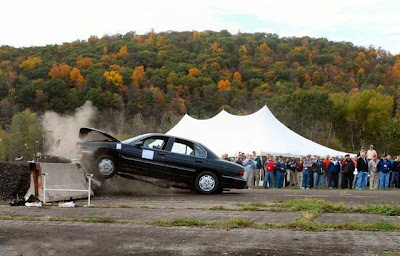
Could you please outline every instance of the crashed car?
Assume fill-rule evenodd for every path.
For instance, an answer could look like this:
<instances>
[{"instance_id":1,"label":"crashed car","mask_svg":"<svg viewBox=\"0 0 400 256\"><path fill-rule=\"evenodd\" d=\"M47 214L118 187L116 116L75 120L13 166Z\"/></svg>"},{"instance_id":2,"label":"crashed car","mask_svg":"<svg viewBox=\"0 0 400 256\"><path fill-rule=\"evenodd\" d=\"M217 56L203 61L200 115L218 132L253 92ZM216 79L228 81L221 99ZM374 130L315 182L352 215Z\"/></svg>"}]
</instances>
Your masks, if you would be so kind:
<instances>
[{"instance_id":1,"label":"crashed car","mask_svg":"<svg viewBox=\"0 0 400 256\"><path fill-rule=\"evenodd\" d=\"M202 194L210 194L220 192L225 188L232 188L241 189L246 188L246 181L243 177L244 171L243 166L221 159L207 147L197 142L173 136L162 134L145 134L127 140L121 141L106 133L92 128L81 128L79 136L82 141L79 145L81 154L81 162L85 162L91 166L90 169L94 175L101 179L108 179L117 174L125 178L142 176L159 179L168 183L176 184L180 184L182 187L192 189Z\"/></svg>"}]
</instances>

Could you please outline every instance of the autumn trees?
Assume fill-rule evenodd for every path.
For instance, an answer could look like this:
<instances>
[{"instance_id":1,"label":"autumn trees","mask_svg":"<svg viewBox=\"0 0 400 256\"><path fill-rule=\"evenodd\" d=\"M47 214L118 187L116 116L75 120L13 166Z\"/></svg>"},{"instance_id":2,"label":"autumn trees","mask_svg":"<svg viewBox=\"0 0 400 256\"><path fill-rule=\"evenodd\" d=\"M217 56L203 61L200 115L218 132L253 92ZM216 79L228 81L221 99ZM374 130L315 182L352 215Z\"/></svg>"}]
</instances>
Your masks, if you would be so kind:
<instances>
[{"instance_id":1,"label":"autumn trees","mask_svg":"<svg viewBox=\"0 0 400 256\"><path fill-rule=\"evenodd\" d=\"M131 32L124 35L106 35L102 37L92 36L87 40L40 47L15 48L7 46L0 47L0 129L5 129L10 123L13 115L28 108L33 112L52 110L65 113L74 109L90 99L100 111L124 113L126 132L135 134L134 126L141 131L158 131L163 132L186 112L198 118L208 118L224 108L235 114L250 113L267 103L276 116L294 131L323 144L343 150L350 150L366 143L379 144L379 137L400 134L400 77L400 58L381 49L358 47L346 42L332 42L324 38L294 37L282 38L275 34L259 33L242 33L232 34L225 30L218 32L211 31L167 32L157 33L153 31L142 35ZM389 148L400 144L400 136ZM140 129L136 123L141 120Z\"/></svg>"}]
</instances>

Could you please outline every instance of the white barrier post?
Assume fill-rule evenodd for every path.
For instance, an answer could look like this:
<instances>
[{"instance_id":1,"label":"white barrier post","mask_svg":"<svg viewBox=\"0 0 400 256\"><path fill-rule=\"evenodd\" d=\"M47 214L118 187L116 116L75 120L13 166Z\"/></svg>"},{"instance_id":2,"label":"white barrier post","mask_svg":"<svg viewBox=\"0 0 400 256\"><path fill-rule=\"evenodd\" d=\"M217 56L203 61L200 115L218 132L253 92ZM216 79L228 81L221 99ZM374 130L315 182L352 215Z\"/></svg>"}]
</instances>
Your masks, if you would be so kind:
<instances>
[{"instance_id":1,"label":"white barrier post","mask_svg":"<svg viewBox=\"0 0 400 256\"><path fill-rule=\"evenodd\" d=\"M88 184L89 182L88 187L88 206L87 204L88 208L90 206L91 192L91 180L93 176L93 174L90 174L86 175L88 179Z\"/></svg>"},{"instance_id":2,"label":"white barrier post","mask_svg":"<svg viewBox=\"0 0 400 256\"><path fill-rule=\"evenodd\" d=\"M42 173L43 182L42 187L43 185L43 202L45 205L46 201L46 177L47 173Z\"/></svg>"}]
</instances>

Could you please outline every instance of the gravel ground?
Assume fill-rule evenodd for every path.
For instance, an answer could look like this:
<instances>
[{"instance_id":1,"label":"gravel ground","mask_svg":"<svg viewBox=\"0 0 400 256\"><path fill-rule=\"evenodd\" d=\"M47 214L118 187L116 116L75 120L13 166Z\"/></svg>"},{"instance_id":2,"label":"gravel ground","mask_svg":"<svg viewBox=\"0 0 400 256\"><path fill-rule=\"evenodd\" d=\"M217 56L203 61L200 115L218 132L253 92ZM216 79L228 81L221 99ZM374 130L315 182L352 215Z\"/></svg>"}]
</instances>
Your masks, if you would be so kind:
<instances>
[{"instance_id":1,"label":"gravel ground","mask_svg":"<svg viewBox=\"0 0 400 256\"><path fill-rule=\"evenodd\" d=\"M178 255L353 255L400 255L400 232L331 231L319 232L296 231L283 229L261 230L246 228L230 230L186 227L159 227L143 225L108 223L93 223L5 220L0 222L0 255ZM210 207L219 206L233 209L238 208L238 203L248 203L256 201L269 202L280 200L311 198L322 199L334 202L344 202L348 207L368 203L375 204L390 203L399 204L400 191L369 191L315 190L299 190L291 189L273 190L253 189L251 190L233 190L222 194L205 196L184 192L175 192L165 191L164 193L147 195L141 194L100 196L93 199L93 204L99 208L61 208L48 206L41 208L13 207L6 205L0 205L0 215L19 217L27 216L42 217L46 216L67 217L104 217L116 220L147 221L158 219L195 218L205 220L225 220L235 217L248 218L260 223L266 222L283 223L292 221L298 217L300 213L274 212L254 212L205 210ZM315 221L334 223L357 221L369 223L383 220L388 222L399 221L399 216L390 217L367 214L320 214ZM127 205L132 208L100 208L105 206L110 207L119 207ZM82 205L87 202L83 200L78 203Z\"/></svg>"},{"instance_id":2,"label":"gravel ground","mask_svg":"<svg viewBox=\"0 0 400 256\"><path fill-rule=\"evenodd\" d=\"M400 253L400 233L346 231L324 232L302 232L277 229L267 230L239 229L224 231L215 229L193 228L165 228L142 225L102 224L59 222L43 222L1 221L0 226L0 255L118 255L225 255L267 255L374 255L386 253L391 253L395 255Z\"/></svg>"}]
</instances>

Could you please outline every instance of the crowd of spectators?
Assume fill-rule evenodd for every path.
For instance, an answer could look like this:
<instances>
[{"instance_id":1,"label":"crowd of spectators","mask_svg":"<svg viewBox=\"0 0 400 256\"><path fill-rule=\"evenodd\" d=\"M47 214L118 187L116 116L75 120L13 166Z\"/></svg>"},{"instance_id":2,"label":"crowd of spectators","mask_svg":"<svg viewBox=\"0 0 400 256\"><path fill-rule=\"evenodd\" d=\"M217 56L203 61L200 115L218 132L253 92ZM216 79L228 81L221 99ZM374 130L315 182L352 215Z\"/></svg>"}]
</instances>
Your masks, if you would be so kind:
<instances>
[{"instance_id":1,"label":"crowd of spectators","mask_svg":"<svg viewBox=\"0 0 400 256\"><path fill-rule=\"evenodd\" d=\"M325 188L334 189L340 188L345 189L351 189L355 188L361 190L366 189L367 185L371 189L378 189L400 188L400 180L399 176L400 166L400 154L393 161L390 155L383 153L379 159L377 153L372 144L367 152L363 146L357 155L352 158L347 153L344 157L327 155L323 160L318 156L313 157L309 155L300 158L290 157L284 160L283 156L275 157L269 154L266 155L266 159L263 164L261 156L257 155L255 151L250 154L239 153L237 157L228 159L227 154L223 155L223 159L235 162L244 166L244 177L247 181L248 188L252 188L256 186L261 186L264 188L281 188L284 186L291 186L306 189L312 188L317 189Z\"/></svg>"}]
</instances>

